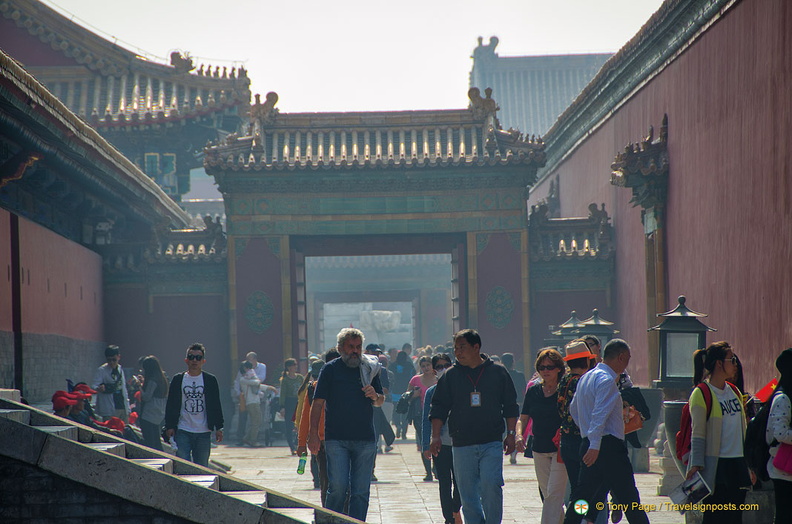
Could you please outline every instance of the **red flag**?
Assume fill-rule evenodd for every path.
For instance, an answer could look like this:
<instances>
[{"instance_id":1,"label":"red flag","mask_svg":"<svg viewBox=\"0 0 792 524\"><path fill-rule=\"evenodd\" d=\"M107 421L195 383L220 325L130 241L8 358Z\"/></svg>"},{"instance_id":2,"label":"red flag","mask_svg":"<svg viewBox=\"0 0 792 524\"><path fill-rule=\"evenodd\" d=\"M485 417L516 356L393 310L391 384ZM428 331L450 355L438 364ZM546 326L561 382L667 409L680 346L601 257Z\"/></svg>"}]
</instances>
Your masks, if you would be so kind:
<instances>
[{"instance_id":1,"label":"red flag","mask_svg":"<svg viewBox=\"0 0 792 524\"><path fill-rule=\"evenodd\" d=\"M756 393L755 396L760 402L764 403L770 398L778 384L776 377L767 384Z\"/></svg>"}]
</instances>

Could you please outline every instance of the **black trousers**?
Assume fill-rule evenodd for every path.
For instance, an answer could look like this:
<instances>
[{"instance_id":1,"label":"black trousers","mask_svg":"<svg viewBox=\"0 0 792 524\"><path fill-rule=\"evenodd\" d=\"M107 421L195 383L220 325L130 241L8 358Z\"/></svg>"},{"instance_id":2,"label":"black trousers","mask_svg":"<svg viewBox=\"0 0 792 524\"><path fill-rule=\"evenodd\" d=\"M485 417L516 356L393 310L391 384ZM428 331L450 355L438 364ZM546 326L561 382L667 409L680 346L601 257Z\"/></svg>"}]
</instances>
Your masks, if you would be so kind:
<instances>
[{"instance_id":1,"label":"black trousers","mask_svg":"<svg viewBox=\"0 0 792 524\"><path fill-rule=\"evenodd\" d=\"M560 441L560 451L567 473L570 485L570 488L573 492L578 483L581 464L580 448L582 439L579 435L566 435L562 434Z\"/></svg>"},{"instance_id":2,"label":"black trousers","mask_svg":"<svg viewBox=\"0 0 792 524\"><path fill-rule=\"evenodd\" d=\"M625 442L611 435L605 435L601 441L600 450L597 461L590 467L581 464L580 474L578 484L573 490L571 498L572 502L567 509L564 522L568 524L579 524L583 516L575 512L577 500L585 500L589 507L585 517L591 521L595 521L599 512L594 501L604 491L610 491L620 504L625 504L628 509L624 512L630 524L648 524L649 520L645 512L641 509L633 509L633 503L640 503L640 496L635 484L632 466L629 459ZM580 452L580 458L588 451L589 445L588 438L584 438L581 443Z\"/></svg>"},{"instance_id":3,"label":"black trousers","mask_svg":"<svg viewBox=\"0 0 792 524\"><path fill-rule=\"evenodd\" d=\"M792 501L792 482L784 480L773 479L772 481L774 486L775 494L775 517L774 522L779 523L792 522L792 505L788 502Z\"/></svg>"},{"instance_id":4,"label":"black trousers","mask_svg":"<svg viewBox=\"0 0 792 524\"><path fill-rule=\"evenodd\" d=\"M437 478L439 486L439 493L442 511L445 523L454 523L454 513L460 511L461 507L461 499L456 484L453 467L453 457L452 446L443 445L438 455L434 458L434 462L437 472Z\"/></svg>"},{"instance_id":5,"label":"black trousers","mask_svg":"<svg viewBox=\"0 0 792 524\"><path fill-rule=\"evenodd\" d=\"M734 509L725 509L709 510L703 512L702 524L742 524L742 510L738 507L744 503L747 493L747 489L741 489L750 485L750 479L745 458L719 458L717 464L716 475L712 494L703 500L702 504L729 505Z\"/></svg>"}]
</instances>

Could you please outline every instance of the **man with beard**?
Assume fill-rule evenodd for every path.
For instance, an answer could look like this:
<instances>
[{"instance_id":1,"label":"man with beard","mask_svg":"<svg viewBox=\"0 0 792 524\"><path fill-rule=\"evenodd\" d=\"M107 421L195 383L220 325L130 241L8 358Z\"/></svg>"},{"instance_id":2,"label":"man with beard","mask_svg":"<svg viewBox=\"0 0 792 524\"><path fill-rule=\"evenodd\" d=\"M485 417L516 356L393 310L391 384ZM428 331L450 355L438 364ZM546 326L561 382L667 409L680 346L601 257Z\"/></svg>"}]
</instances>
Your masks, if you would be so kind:
<instances>
[{"instance_id":1,"label":"man with beard","mask_svg":"<svg viewBox=\"0 0 792 524\"><path fill-rule=\"evenodd\" d=\"M310 414L310 427L307 444L312 453L316 454L320 448L319 427L321 412L325 411L325 450L327 459L328 485L325 508L365 521L369 503L370 484L376 452L373 408L382 406L384 398L378 374L369 384L364 384L360 368L364 337L360 329L346 328L340 331L337 337L337 348L341 357L326 364L322 369L317 382ZM349 504L348 511L343 510L348 492Z\"/></svg>"}]
</instances>

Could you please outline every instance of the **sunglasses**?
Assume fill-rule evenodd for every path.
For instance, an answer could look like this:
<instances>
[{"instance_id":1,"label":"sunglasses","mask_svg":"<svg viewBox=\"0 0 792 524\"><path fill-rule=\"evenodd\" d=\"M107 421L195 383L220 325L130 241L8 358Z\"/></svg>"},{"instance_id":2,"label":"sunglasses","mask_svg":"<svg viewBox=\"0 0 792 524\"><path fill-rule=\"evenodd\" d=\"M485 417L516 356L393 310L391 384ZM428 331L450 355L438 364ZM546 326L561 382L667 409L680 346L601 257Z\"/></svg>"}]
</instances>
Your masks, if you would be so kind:
<instances>
[{"instance_id":1,"label":"sunglasses","mask_svg":"<svg viewBox=\"0 0 792 524\"><path fill-rule=\"evenodd\" d=\"M191 355L187 355L187 360L201 361L204 360L204 355L192 354Z\"/></svg>"},{"instance_id":2,"label":"sunglasses","mask_svg":"<svg viewBox=\"0 0 792 524\"><path fill-rule=\"evenodd\" d=\"M738 359L736 356L734 356L730 358L725 358L724 361L731 361L732 364L737 365Z\"/></svg>"},{"instance_id":3,"label":"sunglasses","mask_svg":"<svg viewBox=\"0 0 792 524\"><path fill-rule=\"evenodd\" d=\"M537 367L537 369L538 371L553 370L557 369L557 366L551 365L541 365Z\"/></svg>"},{"instance_id":4,"label":"sunglasses","mask_svg":"<svg viewBox=\"0 0 792 524\"><path fill-rule=\"evenodd\" d=\"M449 364L444 364L438 365L434 367L435 370L439 370L446 369L452 367L452 364L448 363Z\"/></svg>"}]
</instances>

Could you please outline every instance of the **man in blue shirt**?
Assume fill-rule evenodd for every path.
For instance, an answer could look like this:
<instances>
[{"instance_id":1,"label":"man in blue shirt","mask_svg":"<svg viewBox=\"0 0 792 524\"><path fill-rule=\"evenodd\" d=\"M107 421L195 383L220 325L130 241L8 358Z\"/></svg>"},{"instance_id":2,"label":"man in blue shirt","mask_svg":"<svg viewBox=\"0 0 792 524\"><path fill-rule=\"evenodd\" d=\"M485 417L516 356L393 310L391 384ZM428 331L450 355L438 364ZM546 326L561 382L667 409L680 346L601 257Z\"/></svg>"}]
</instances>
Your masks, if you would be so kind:
<instances>
[{"instance_id":1,"label":"man in blue shirt","mask_svg":"<svg viewBox=\"0 0 792 524\"><path fill-rule=\"evenodd\" d=\"M582 439L581 447L582 461L579 482L571 495L571 503L567 509L564 524L579 524L584 514L587 522L594 522L600 509L594 502L603 500L603 494L608 490L622 507L630 524L650 523L646 514L640 506L640 496L635 484L632 467L624 440L624 422L622 412L622 400L617 384L618 377L627 368L631 356L628 344L622 339L612 339L604 348L602 361L593 369L582 376L570 406L570 415L580 428Z\"/></svg>"},{"instance_id":2,"label":"man in blue shirt","mask_svg":"<svg viewBox=\"0 0 792 524\"><path fill-rule=\"evenodd\" d=\"M337 348L341 356L325 365L318 378L310 413L310 427L307 444L313 454L318 453L320 446L318 429L321 413L325 411L325 447L327 460L328 486L326 508L343 514L347 491L350 495L348 515L362 521L366 520L369 501L370 485L376 452L373 408L383 406L384 396L378 375L374 376L370 383L364 383L361 363L364 337L362 331L352 328L344 328L337 335Z\"/></svg>"}]
</instances>

